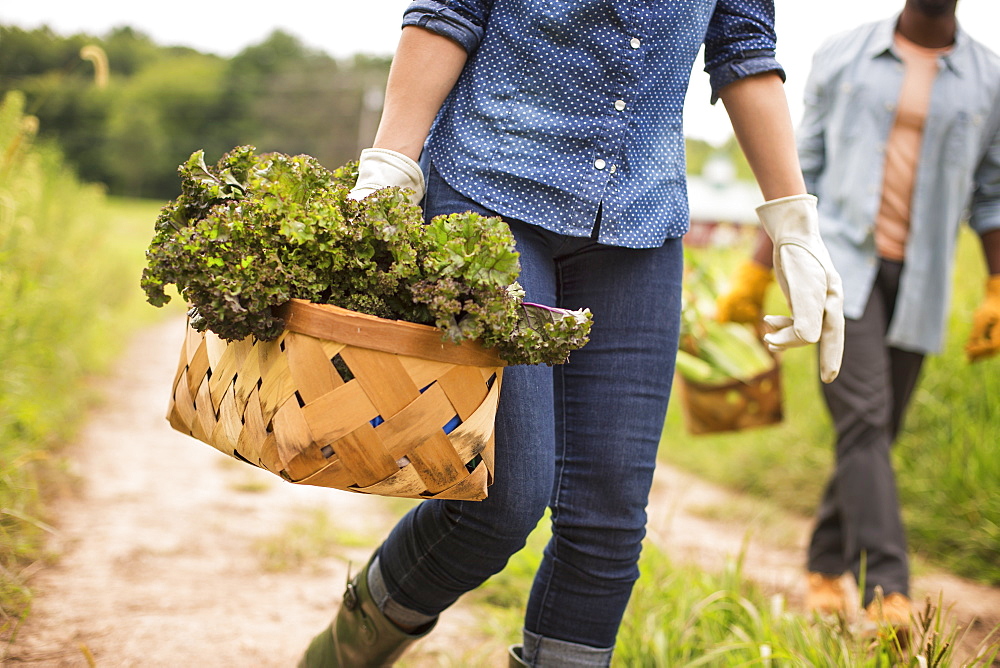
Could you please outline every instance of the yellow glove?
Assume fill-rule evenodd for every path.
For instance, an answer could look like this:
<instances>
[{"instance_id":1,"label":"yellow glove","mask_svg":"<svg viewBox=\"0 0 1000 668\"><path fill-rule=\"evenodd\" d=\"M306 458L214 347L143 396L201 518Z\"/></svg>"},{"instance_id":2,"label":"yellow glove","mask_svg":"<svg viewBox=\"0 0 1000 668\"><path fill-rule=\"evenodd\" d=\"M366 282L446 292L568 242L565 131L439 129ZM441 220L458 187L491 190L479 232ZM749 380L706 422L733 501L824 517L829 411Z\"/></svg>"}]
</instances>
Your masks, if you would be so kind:
<instances>
[{"instance_id":1,"label":"yellow glove","mask_svg":"<svg viewBox=\"0 0 1000 668\"><path fill-rule=\"evenodd\" d=\"M1000 352L1000 274L990 276L987 282L986 293L982 303L974 313L972 330L965 348L966 353L970 362L974 362L984 358L992 356Z\"/></svg>"},{"instance_id":2,"label":"yellow glove","mask_svg":"<svg viewBox=\"0 0 1000 668\"><path fill-rule=\"evenodd\" d=\"M719 296L716 303L717 312L716 317L721 322L734 322L754 324L761 322L763 305L766 291L773 279L773 270L752 260L746 260L737 270L732 279L732 289L727 293Z\"/></svg>"}]
</instances>

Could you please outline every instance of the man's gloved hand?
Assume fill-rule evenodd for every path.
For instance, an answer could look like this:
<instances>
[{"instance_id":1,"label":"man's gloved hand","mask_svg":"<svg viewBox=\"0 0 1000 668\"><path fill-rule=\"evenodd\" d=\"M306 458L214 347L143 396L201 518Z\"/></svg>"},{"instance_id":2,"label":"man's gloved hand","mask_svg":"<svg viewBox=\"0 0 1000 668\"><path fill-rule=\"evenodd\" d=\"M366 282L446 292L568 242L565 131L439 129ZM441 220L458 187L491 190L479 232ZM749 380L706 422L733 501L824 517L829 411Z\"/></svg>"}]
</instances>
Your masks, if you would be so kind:
<instances>
[{"instance_id":1,"label":"man's gloved hand","mask_svg":"<svg viewBox=\"0 0 1000 668\"><path fill-rule=\"evenodd\" d=\"M973 318L973 326L965 348L966 354L971 363L994 355L1000 352L1000 274L990 276L987 282L986 293L982 302L975 312Z\"/></svg>"},{"instance_id":2,"label":"man's gloved hand","mask_svg":"<svg viewBox=\"0 0 1000 668\"><path fill-rule=\"evenodd\" d=\"M764 320L771 330L764 338L770 350L776 352L789 348L819 342L820 379L827 384L836 378L842 362L844 339L843 292L841 280L819 235L818 226L817 199L811 195L796 195L766 202L756 210L762 225L774 245L773 255L775 276L788 302L792 316L765 316Z\"/></svg>"},{"instance_id":3,"label":"man's gloved hand","mask_svg":"<svg viewBox=\"0 0 1000 668\"><path fill-rule=\"evenodd\" d=\"M408 157L395 151L379 148L369 148L362 151L359 162L358 180L348 196L352 199L359 200L379 189L391 186L411 189L414 193L410 197L411 202L418 204L423 198L425 185L423 174L418 164Z\"/></svg>"},{"instance_id":4,"label":"man's gloved hand","mask_svg":"<svg viewBox=\"0 0 1000 668\"><path fill-rule=\"evenodd\" d=\"M752 260L748 260L739 266L732 279L732 287L729 292L718 297L716 303L716 318L721 322L731 322L755 324L761 320L763 304L767 288L773 279L773 270Z\"/></svg>"}]
</instances>

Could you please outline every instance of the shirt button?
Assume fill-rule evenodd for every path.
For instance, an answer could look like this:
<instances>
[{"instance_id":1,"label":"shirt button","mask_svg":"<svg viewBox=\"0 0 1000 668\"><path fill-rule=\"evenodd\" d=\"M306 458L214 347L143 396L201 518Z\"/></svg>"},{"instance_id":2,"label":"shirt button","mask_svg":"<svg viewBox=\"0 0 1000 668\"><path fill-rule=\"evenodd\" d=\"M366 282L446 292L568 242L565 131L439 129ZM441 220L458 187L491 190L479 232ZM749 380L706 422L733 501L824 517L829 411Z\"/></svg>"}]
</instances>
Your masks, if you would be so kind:
<instances>
[{"instance_id":1,"label":"shirt button","mask_svg":"<svg viewBox=\"0 0 1000 668\"><path fill-rule=\"evenodd\" d=\"M606 161L602 159L598 158L600 159L595 160L594 165L595 168L599 170L603 170L606 166Z\"/></svg>"},{"instance_id":2,"label":"shirt button","mask_svg":"<svg viewBox=\"0 0 1000 668\"><path fill-rule=\"evenodd\" d=\"M614 104L614 108L619 111L625 110L626 106L626 102L623 100L617 100Z\"/></svg>"},{"instance_id":3,"label":"shirt button","mask_svg":"<svg viewBox=\"0 0 1000 668\"><path fill-rule=\"evenodd\" d=\"M611 166L609 169L609 173L614 174L617 170L617 169L616 165L611 165Z\"/></svg>"},{"instance_id":4,"label":"shirt button","mask_svg":"<svg viewBox=\"0 0 1000 668\"><path fill-rule=\"evenodd\" d=\"M633 37L630 41L630 45L632 49L637 49L641 46L641 42L639 38L637 38Z\"/></svg>"}]
</instances>

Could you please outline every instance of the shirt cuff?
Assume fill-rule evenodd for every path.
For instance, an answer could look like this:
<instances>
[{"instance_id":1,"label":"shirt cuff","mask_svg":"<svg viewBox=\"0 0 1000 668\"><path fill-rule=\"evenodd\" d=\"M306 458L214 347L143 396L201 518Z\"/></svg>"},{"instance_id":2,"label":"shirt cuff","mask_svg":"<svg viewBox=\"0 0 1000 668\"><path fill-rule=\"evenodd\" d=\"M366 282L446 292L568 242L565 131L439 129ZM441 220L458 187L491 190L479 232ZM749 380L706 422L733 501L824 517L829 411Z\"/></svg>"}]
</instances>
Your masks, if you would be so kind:
<instances>
[{"instance_id":1,"label":"shirt cuff","mask_svg":"<svg viewBox=\"0 0 1000 668\"><path fill-rule=\"evenodd\" d=\"M750 51L742 54L740 58L729 61L709 72L711 89L712 88L711 103L715 104L718 100L720 91L726 86L738 80L754 75L770 72L776 72L784 82L786 78L784 70L770 51Z\"/></svg>"},{"instance_id":2,"label":"shirt cuff","mask_svg":"<svg viewBox=\"0 0 1000 668\"><path fill-rule=\"evenodd\" d=\"M404 13L402 26L419 26L437 34L451 39L463 47L470 56L476 50L482 38L484 30L466 17L451 9L431 0L419 1L410 3Z\"/></svg>"}]
</instances>

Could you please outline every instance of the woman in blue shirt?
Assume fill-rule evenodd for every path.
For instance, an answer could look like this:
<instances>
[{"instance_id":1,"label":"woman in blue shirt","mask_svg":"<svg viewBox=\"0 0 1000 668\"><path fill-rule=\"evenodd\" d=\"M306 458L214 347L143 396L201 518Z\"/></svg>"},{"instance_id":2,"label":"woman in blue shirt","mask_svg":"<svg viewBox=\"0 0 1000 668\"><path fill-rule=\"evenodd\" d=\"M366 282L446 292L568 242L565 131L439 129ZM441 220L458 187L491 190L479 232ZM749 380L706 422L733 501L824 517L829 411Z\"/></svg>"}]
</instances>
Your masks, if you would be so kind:
<instances>
[{"instance_id":1,"label":"woman in blue shirt","mask_svg":"<svg viewBox=\"0 0 1000 668\"><path fill-rule=\"evenodd\" d=\"M815 199L805 194L775 50L773 3L760 0L416 0L407 7L374 148L362 152L355 198L386 186L410 187L427 217L469 210L506 219L520 252L521 282L529 301L573 309L589 307L595 316L590 342L559 367L520 366L507 369L497 417L496 480L484 502L424 501L399 522L365 569L349 585L335 622L312 642L301 666L391 665L411 642L430 631L441 611L504 567L548 508L553 530L527 604L522 646L511 648L511 665L606 666L635 580L646 519L645 510L670 391L678 337L682 267L681 237L688 229L682 109L693 62L702 44L715 99L722 99L766 200L759 217L776 245L775 260L793 316L775 319L768 341L774 350L819 341L826 381L839 369L843 325L839 279L816 232Z\"/></svg>"}]
</instances>

